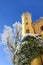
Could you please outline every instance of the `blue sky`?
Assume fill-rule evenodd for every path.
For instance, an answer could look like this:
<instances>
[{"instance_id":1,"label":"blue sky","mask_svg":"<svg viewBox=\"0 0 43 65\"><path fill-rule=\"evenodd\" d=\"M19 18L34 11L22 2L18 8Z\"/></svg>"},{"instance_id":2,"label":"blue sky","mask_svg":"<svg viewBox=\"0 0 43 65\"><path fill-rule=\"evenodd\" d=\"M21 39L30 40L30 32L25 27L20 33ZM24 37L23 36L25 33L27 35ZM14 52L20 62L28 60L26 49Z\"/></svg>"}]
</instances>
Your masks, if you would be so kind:
<instances>
[{"instance_id":1,"label":"blue sky","mask_svg":"<svg viewBox=\"0 0 43 65\"><path fill-rule=\"evenodd\" d=\"M12 26L13 23L17 21L20 21L21 23L21 17L22 13L26 12L30 12L32 15L32 21L34 22L40 18L41 17L43 17L43 0L0 0L0 32L1 34L4 28L4 25ZM0 65L12 65L12 63L8 60L7 56L8 55L4 53L3 50L4 47L2 46L0 46Z\"/></svg>"}]
</instances>

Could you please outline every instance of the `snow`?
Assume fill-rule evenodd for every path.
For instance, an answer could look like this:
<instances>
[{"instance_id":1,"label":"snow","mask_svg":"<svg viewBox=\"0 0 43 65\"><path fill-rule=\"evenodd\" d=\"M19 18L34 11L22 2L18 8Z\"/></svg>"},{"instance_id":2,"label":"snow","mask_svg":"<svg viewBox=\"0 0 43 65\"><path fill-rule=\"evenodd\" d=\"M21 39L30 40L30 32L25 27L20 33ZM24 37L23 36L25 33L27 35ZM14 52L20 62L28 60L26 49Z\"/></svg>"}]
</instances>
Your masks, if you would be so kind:
<instances>
[{"instance_id":1,"label":"snow","mask_svg":"<svg viewBox=\"0 0 43 65\"><path fill-rule=\"evenodd\" d=\"M43 38L39 36L41 35L37 34L27 33L22 36L22 41L25 37L29 36L33 37L32 36L36 38L37 39L41 39Z\"/></svg>"},{"instance_id":2,"label":"snow","mask_svg":"<svg viewBox=\"0 0 43 65\"><path fill-rule=\"evenodd\" d=\"M26 37L28 36L32 36L36 37L36 35L31 33L27 33L23 35L22 40Z\"/></svg>"},{"instance_id":3,"label":"snow","mask_svg":"<svg viewBox=\"0 0 43 65\"><path fill-rule=\"evenodd\" d=\"M21 23L17 22L13 24L13 27L12 27L5 25L4 26L3 33L1 33L1 43L5 43L3 44L7 43L8 37L10 41L15 39L18 31L19 33L19 38L22 38L20 37L21 35L22 28Z\"/></svg>"},{"instance_id":4,"label":"snow","mask_svg":"<svg viewBox=\"0 0 43 65\"><path fill-rule=\"evenodd\" d=\"M8 26L5 25L4 28L3 33L1 35L2 43L7 43L7 38L11 37L9 38L11 38L13 34L12 33L12 28Z\"/></svg>"}]
</instances>

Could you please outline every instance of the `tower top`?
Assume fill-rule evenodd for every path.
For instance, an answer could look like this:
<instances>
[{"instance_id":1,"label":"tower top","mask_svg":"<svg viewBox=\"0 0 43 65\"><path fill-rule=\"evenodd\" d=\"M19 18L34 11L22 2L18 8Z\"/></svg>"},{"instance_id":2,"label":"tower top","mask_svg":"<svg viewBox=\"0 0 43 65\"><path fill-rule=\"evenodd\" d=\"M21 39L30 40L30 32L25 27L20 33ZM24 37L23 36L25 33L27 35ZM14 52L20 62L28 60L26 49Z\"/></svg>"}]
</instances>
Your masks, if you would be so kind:
<instances>
[{"instance_id":1,"label":"tower top","mask_svg":"<svg viewBox=\"0 0 43 65\"><path fill-rule=\"evenodd\" d=\"M23 13L21 17L26 16L26 15L31 16L31 14L27 12L25 13Z\"/></svg>"}]
</instances>

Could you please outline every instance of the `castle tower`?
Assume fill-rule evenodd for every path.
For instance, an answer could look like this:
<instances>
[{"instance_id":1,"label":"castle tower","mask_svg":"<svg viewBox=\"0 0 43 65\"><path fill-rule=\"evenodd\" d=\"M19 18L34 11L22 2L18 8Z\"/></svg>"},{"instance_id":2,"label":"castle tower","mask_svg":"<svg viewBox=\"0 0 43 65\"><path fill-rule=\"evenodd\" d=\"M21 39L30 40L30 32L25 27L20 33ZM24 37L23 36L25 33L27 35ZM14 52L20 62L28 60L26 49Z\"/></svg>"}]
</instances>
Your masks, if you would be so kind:
<instances>
[{"instance_id":1,"label":"castle tower","mask_svg":"<svg viewBox=\"0 0 43 65\"><path fill-rule=\"evenodd\" d=\"M32 27L32 23L31 14L27 12L25 13L23 13L22 18L22 35L26 34L27 33L34 33L34 31Z\"/></svg>"}]
</instances>

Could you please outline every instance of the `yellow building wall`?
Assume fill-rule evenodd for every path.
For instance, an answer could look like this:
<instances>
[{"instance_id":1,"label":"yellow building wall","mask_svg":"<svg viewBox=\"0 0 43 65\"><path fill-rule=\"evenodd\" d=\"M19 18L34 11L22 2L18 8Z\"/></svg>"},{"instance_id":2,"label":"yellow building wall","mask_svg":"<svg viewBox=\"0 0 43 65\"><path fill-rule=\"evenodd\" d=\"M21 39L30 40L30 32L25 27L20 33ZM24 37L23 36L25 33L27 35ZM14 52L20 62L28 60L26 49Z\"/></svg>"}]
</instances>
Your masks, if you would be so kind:
<instances>
[{"instance_id":1,"label":"yellow building wall","mask_svg":"<svg viewBox=\"0 0 43 65\"><path fill-rule=\"evenodd\" d=\"M31 15L32 14L26 13L22 15L22 35L26 34L26 31L29 30L29 33L34 33L34 31L32 27L32 23L31 25L32 22ZM27 23L28 23L28 24L27 25Z\"/></svg>"},{"instance_id":2,"label":"yellow building wall","mask_svg":"<svg viewBox=\"0 0 43 65\"><path fill-rule=\"evenodd\" d=\"M43 19L41 19L37 21L34 23L34 26L35 34L41 34L43 30L41 30L41 26L43 26Z\"/></svg>"},{"instance_id":3,"label":"yellow building wall","mask_svg":"<svg viewBox=\"0 0 43 65\"><path fill-rule=\"evenodd\" d=\"M38 58L36 58L32 60L31 65L41 65L41 62L40 57Z\"/></svg>"},{"instance_id":4,"label":"yellow building wall","mask_svg":"<svg viewBox=\"0 0 43 65\"><path fill-rule=\"evenodd\" d=\"M40 59L40 57L35 58L31 61L31 65L42 65L43 62L43 55L41 55L41 59ZM42 60L41 60L42 59ZM42 62L42 63L41 62Z\"/></svg>"},{"instance_id":5,"label":"yellow building wall","mask_svg":"<svg viewBox=\"0 0 43 65\"><path fill-rule=\"evenodd\" d=\"M28 29L30 34L31 33L38 34L42 34L42 38L43 36L42 32L43 34L43 30L41 30L41 26L43 26L43 18L40 18L40 20L38 20L34 23L32 23L32 21L31 14L27 12L25 13L23 13L22 16L22 35L26 34L26 30ZM29 24L26 24L27 23Z\"/></svg>"}]
</instances>

